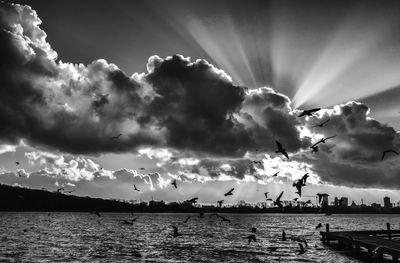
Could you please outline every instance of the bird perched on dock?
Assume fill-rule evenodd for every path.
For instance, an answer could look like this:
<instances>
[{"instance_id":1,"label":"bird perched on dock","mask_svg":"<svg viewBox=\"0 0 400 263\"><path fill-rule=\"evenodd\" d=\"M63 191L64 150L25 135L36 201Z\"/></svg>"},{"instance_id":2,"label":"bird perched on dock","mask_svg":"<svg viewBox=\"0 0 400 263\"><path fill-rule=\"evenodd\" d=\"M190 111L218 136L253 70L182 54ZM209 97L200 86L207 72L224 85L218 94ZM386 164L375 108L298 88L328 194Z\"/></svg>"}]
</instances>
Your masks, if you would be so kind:
<instances>
[{"instance_id":1,"label":"bird perched on dock","mask_svg":"<svg viewBox=\"0 0 400 263\"><path fill-rule=\"evenodd\" d=\"M297 180L297 181L293 183L293 187L296 187L297 191L296 193L301 197L302 189L303 185L304 187L303 181L304 180L301 179Z\"/></svg>"},{"instance_id":2,"label":"bird perched on dock","mask_svg":"<svg viewBox=\"0 0 400 263\"><path fill-rule=\"evenodd\" d=\"M250 235L246 237L248 239L248 243L249 245L252 241L255 242L256 242L256 236L253 234Z\"/></svg>"},{"instance_id":3,"label":"bird perched on dock","mask_svg":"<svg viewBox=\"0 0 400 263\"><path fill-rule=\"evenodd\" d=\"M276 153L282 153L288 160L289 158L288 153L286 151L283 147L281 143L278 141L276 141L276 144L278 148L275 152Z\"/></svg>"},{"instance_id":4,"label":"bird perched on dock","mask_svg":"<svg viewBox=\"0 0 400 263\"><path fill-rule=\"evenodd\" d=\"M234 188L231 188L229 191L224 194L224 196L229 196L234 194L232 193L234 190Z\"/></svg>"},{"instance_id":5,"label":"bird perched on dock","mask_svg":"<svg viewBox=\"0 0 400 263\"><path fill-rule=\"evenodd\" d=\"M330 121L330 118L328 118L328 119L319 124L312 126L313 128L316 127L323 127L326 123Z\"/></svg>"},{"instance_id":6,"label":"bird perched on dock","mask_svg":"<svg viewBox=\"0 0 400 263\"><path fill-rule=\"evenodd\" d=\"M314 153L319 152L319 147L316 145L312 145L310 148L313 150L310 152Z\"/></svg>"},{"instance_id":7,"label":"bird perched on dock","mask_svg":"<svg viewBox=\"0 0 400 263\"><path fill-rule=\"evenodd\" d=\"M395 153L393 154L399 155L399 153L397 151L393 150L389 149L391 150L387 150L383 151L382 155L381 160L385 160L384 159L386 155L386 154L391 153Z\"/></svg>"},{"instance_id":8,"label":"bird perched on dock","mask_svg":"<svg viewBox=\"0 0 400 263\"><path fill-rule=\"evenodd\" d=\"M306 173L306 175L305 173L301 179L304 187L306 184L307 178L309 177L309 173Z\"/></svg>"},{"instance_id":9,"label":"bird perched on dock","mask_svg":"<svg viewBox=\"0 0 400 263\"><path fill-rule=\"evenodd\" d=\"M175 178L171 184L172 185L177 189L177 186Z\"/></svg>"},{"instance_id":10,"label":"bird perched on dock","mask_svg":"<svg viewBox=\"0 0 400 263\"><path fill-rule=\"evenodd\" d=\"M304 110L298 117L308 116L312 116L313 114L314 113L320 110L322 108L313 108L315 109Z\"/></svg>"}]
</instances>

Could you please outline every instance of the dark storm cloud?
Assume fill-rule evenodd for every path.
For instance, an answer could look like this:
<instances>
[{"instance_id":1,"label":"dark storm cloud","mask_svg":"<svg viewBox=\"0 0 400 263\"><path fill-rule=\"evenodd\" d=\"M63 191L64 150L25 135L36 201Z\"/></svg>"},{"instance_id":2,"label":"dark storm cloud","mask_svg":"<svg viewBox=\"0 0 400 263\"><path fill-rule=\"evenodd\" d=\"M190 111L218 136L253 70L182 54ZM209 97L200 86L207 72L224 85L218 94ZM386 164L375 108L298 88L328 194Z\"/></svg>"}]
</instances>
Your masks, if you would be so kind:
<instances>
[{"instance_id":1,"label":"dark storm cloud","mask_svg":"<svg viewBox=\"0 0 400 263\"><path fill-rule=\"evenodd\" d=\"M164 59L153 55L147 64L148 72L129 77L116 66L101 59L87 65L56 62L57 54L46 41L46 34L39 26L41 22L36 13L28 6L2 4L1 39L1 51L6 59L1 61L1 107L0 120L3 125L0 133L2 141L15 142L23 138L29 143L72 153L130 152L141 146L163 146L219 156L242 156L247 151L260 147L267 152L275 149L274 139L282 140L290 150L295 151L306 145L308 141L301 141L296 127L297 123L291 112L288 98L269 89L262 89L252 93L246 88L234 85L230 77L223 71L203 60L192 61L178 54ZM121 133L118 140L109 139Z\"/></svg>"}]
</instances>

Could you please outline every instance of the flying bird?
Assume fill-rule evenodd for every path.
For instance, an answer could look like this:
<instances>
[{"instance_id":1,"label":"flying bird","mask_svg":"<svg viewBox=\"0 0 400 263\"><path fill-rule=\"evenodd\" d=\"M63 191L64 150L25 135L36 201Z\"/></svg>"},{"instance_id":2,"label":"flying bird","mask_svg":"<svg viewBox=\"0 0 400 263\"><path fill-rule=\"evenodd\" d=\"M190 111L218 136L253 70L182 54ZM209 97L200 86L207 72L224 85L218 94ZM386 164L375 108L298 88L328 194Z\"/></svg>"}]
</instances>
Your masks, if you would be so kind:
<instances>
[{"instance_id":1,"label":"flying bird","mask_svg":"<svg viewBox=\"0 0 400 263\"><path fill-rule=\"evenodd\" d=\"M141 167L140 170L145 170L145 168Z\"/></svg>"},{"instance_id":2,"label":"flying bird","mask_svg":"<svg viewBox=\"0 0 400 263\"><path fill-rule=\"evenodd\" d=\"M116 136L111 137L111 140L118 140L120 137L121 136L123 135L121 134L119 134Z\"/></svg>"},{"instance_id":3,"label":"flying bird","mask_svg":"<svg viewBox=\"0 0 400 263\"><path fill-rule=\"evenodd\" d=\"M382 160L384 160L386 154L391 153L395 153L393 154L399 155L399 153L397 151L393 150L389 149L391 150L387 150L383 151L383 153L381 159Z\"/></svg>"},{"instance_id":4,"label":"flying bird","mask_svg":"<svg viewBox=\"0 0 400 263\"><path fill-rule=\"evenodd\" d=\"M233 193L232 193L234 190L234 188L231 189L223 195L226 196L233 195Z\"/></svg>"},{"instance_id":5,"label":"flying bird","mask_svg":"<svg viewBox=\"0 0 400 263\"><path fill-rule=\"evenodd\" d=\"M318 229L322 227L322 224L320 222L316 227L315 229Z\"/></svg>"},{"instance_id":6,"label":"flying bird","mask_svg":"<svg viewBox=\"0 0 400 263\"><path fill-rule=\"evenodd\" d=\"M305 173L301 179L303 183L303 187L304 186L306 185L306 181L309 176L309 173L306 173L306 175Z\"/></svg>"},{"instance_id":7,"label":"flying bird","mask_svg":"<svg viewBox=\"0 0 400 263\"><path fill-rule=\"evenodd\" d=\"M297 197L292 200L296 202L298 199Z\"/></svg>"},{"instance_id":8,"label":"flying bird","mask_svg":"<svg viewBox=\"0 0 400 263\"><path fill-rule=\"evenodd\" d=\"M134 188L134 190L140 192L140 190L135 186L137 185L133 184Z\"/></svg>"},{"instance_id":9,"label":"flying bird","mask_svg":"<svg viewBox=\"0 0 400 263\"><path fill-rule=\"evenodd\" d=\"M175 178L171 184L172 185L177 189L177 186Z\"/></svg>"},{"instance_id":10,"label":"flying bird","mask_svg":"<svg viewBox=\"0 0 400 263\"><path fill-rule=\"evenodd\" d=\"M338 135L333 135L335 136L332 136L325 138L320 139L319 143L318 141L317 144L320 143L326 143L326 140L336 137Z\"/></svg>"},{"instance_id":11,"label":"flying bird","mask_svg":"<svg viewBox=\"0 0 400 263\"><path fill-rule=\"evenodd\" d=\"M313 150L310 152L315 153L319 151L319 147L316 145L312 145L310 148Z\"/></svg>"},{"instance_id":12,"label":"flying bird","mask_svg":"<svg viewBox=\"0 0 400 263\"><path fill-rule=\"evenodd\" d=\"M289 158L288 153L286 151L283 147L281 143L277 141L276 142L278 149L276 152L277 153L282 153L288 160Z\"/></svg>"},{"instance_id":13,"label":"flying bird","mask_svg":"<svg viewBox=\"0 0 400 263\"><path fill-rule=\"evenodd\" d=\"M297 181L293 183L293 187L296 187L298 195L301 197L302 189L303 185L304 187L303 181L304 180L301 179L297 180Z\"/></svg>"},{"instance_id":14,"label":"flying bird","mask_svg":"<svg viewBox=\"0 0 400 263\"><path fill-rule=\"evenodd\" d=\"M249 245L252 241L255 242L256 242L256 236L253 234L250 235L246 237L248 239L248 243Z\"/></svg>"},{"instance_id":15,"label":"flying bird","mask_svg":"<svg viewBox=\"0 0 400 263\"><path fill-rule=\"evenodd\" d=\"M303 244L299 243L300 250L298 251L299 253L297 254L301 255L299 254L304 254L306 251L304 248Z\"/></svg>"},{"instance_id":16,"label":"flying bird","mask_svg":"<svg viewBox=\"0 0 400 263\"><path fill-rule=\"evenodd\" d=\"M184 223L187 223L191 216L188 216L184 221Z\"/></svg>"},{"instance_id":17,"label":"flying bird","mask_svg":"<svg viewBox=\"0 0 400 263\"><path fill-rule=\"evenodd\" d=\"M173 232L172 236L175 237L181 236L182 235L178 232L178 228L176 226L172 225L171 225L173 229Z\"/></svg>"},{"instance_id":18,"label":"flying bird","mask_svg":"<svg viewBox=\"0 0 400 263\"><path fill-rule=\"evenodd\" d=\"M270 177L277 177L277 175L281 172L279 171L277 172Z\"/></svg>"},{"instance_id":19,"label":"flying bird","mask_svg":"<svg viewBox=\"0 0 400 263\"><path fill-rule=\"evenodd\" d=\"M326 123L330 121L330 118L328 118L328 119L319 124L312 126L315 127L323 127Z\"/></svg>"},{"instance_id":20,"label":"flying bird","mask_svg":"<svg viewBox=\"0 0 400 263\"><path fill-rule=\"evenodd\" d=\"M274 202L274 205L276 205L281 208L282 208L282 201L280 200L284 192L283 190Z\"/></svg>"},{"instance_id":21,"label":"flying bird","mask_svg":"<svg viewBox=\"0 0 400 263\"><path fill-rule=\"evenodd\" d=\"M313 108L315 109L304 110L298 117L308 116L312 116L312 114L320 110L322 108Z\"/></svg>"},{"instance_id":22,"label":"flying bird","mask_svg":"<svg viewBox=\"0 0 400 263\"><path fill-rule=\"evenodd\" d=\"M16 161L16 163L15 161L16 165L20 165L20 162Z\"/></svg>"},{"instance_id":23,"label":"flying bird","mask_svg":"<svg viewBox=\"0 0 400 263\"><path fill-rule=\"evenodd\" d=\"M266 199L267 198L268 200L268 193L270 192L265 192L264 194Z\"/></svg>"}]
</instances>

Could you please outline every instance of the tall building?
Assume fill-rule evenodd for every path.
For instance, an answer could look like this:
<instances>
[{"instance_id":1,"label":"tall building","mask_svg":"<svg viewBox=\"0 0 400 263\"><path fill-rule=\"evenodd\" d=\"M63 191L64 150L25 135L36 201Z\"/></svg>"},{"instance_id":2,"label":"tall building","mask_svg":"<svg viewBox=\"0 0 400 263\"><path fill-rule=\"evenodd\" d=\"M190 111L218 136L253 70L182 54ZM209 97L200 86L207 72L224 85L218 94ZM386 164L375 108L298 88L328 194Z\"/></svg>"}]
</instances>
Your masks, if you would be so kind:
<instances>
[{"instance_id":1,"label":"tall building","mask_svg":"<svg viewBox=\"0 0 400 263\"><path fill-rule=\"evenodd\" d=\"M390 202L390 198L386 196L385 198L384 196L384 208L388 209L392 208L392 206Z\"/></svg>"},{"instance_id":2,"label":"tall building","mask_svg":"<svg viewBox=\"0 0 400 263\"><path fill-rule=\"evenodd\" d=\"M335 197L334 200L334 206L339 206L339 201L338 197Z\"/></svg>"},{"instance_id":3,"label":"tall building","mask_svg":"<svg viewBox=\"0 0 400 263\"><path fill-rule=\"evenodd\" d=\"M348 198L346 197L341 197L340 201L341 199L341 205L345 207L349 206L348 205Z\"/></svg>"},{"instance_id":4,"label":"tall building","mask_svg":"<svg viewBox=\"0 0 400 263\"><path fill-rule=\"evenodd\" d=\"M328 200L329 195L328 194L324 194L326 195L323 195L321 205L323 206L327 206L329 203L329 198Z\"/></svg>"}]
</instances>

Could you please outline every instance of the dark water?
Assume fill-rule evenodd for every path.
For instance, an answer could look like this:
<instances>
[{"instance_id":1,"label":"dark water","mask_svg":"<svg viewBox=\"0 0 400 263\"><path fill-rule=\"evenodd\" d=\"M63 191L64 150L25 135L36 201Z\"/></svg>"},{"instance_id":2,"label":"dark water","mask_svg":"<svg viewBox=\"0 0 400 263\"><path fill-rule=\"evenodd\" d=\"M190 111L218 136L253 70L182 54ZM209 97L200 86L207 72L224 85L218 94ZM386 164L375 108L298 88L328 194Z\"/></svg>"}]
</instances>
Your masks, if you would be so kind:
<instances>
[{"instance_id":1,"label":"dark water","mask_svg":"<svg viewBox=\"0 0 400 263\"><path fill-rule=\"evenodd\" d=\"M399 229L400 218L395 215L333 215L328 217L323 215L291 215L287 214L235 215L230 214L224 215L232 221L228 224L215 217L210 217L206 214L203 219L194 214L185 225L186 214L136 214L137 220L133 225L122 225L121 220L130 218L130 214L103 213L99 223L96 215L85 213L51 213L31 212L33 213L0 212L0 262L278 262L279 257L282 262L359 262L345 254L332 251L323 247L319 234L314 227L319 223L329 223L332 230L384 229L386 222L390 222L393 229ZM305 254L298 255L298 241L280 241L282 229L286 231L287 237L303 236L307 239L309 247ZM246 238L250 233L251 227L257 227L257 242L248 244ZM183 235L175 238L171 236L172 232L171 224L177 225ZM267 250L271 246L279 246L278 250L272 253Z\"/></svg>"}]
</instances>

